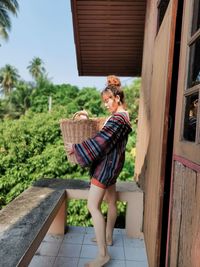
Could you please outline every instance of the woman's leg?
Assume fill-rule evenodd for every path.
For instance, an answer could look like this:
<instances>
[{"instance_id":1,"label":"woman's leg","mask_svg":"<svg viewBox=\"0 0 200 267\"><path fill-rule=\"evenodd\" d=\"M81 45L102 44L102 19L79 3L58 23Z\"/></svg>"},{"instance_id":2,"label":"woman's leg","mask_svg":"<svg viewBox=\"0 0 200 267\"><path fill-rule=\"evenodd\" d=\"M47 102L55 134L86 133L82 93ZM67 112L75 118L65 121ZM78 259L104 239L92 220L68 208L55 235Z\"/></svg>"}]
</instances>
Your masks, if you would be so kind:
<instances>
[{"instance_id":1,"label":"woman's leg","mask_svg":"<svg viewBox=\"0 0 200 267\"><path fill-rule=\"evenodd\" d=\"M89 191L88 202L88 208L91 214L95 231L96 238L99 251L97 258L93 261L86 264L85 266L90 267L98 267L102 266L110 260L110 257L107 250L106 240L105 227L105 221L103 216L101 212L101 204L106 190L101 188L94 185L92 183Z\"/></svg>"},{"instance_id":2,"label":"woman's leg","mask_svg":"<svg viewBox=\"0 0 200 267\"><path fill-rule=\"evenodd\" d=\"M117 199L116 192L116 186L115 184L106 189L105 199L108 204L107 222L106 225L106 239L107 245L112 245L113 239L113 231L115 224L117 216L117 208L116 203Z\"/></svg>"}]
</instances>

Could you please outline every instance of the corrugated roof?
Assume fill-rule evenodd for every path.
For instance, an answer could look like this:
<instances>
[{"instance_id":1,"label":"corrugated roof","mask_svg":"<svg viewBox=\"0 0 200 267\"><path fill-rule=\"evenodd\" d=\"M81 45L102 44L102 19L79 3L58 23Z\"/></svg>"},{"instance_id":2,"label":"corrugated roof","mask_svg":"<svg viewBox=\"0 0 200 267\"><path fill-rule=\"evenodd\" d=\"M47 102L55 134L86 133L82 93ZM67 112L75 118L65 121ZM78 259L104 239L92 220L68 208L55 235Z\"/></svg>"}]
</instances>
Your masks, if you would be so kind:
<instances>
[{"instance_id":1,"label":"corrugated roof","mask_svg":"<svg viewBox=\"0 0 200 267\"><path fill-rule=\"evenodd\" d=\"M144 28L146 5L146 0L124 0L126 1L112 0L97 1L91 0L71 0L74 30L74 34L76 49L78 68L79 75L84 76L103 76L111 74L122 76L141 76L142 56L143 50Z\"/></svg>"}]
</instances>

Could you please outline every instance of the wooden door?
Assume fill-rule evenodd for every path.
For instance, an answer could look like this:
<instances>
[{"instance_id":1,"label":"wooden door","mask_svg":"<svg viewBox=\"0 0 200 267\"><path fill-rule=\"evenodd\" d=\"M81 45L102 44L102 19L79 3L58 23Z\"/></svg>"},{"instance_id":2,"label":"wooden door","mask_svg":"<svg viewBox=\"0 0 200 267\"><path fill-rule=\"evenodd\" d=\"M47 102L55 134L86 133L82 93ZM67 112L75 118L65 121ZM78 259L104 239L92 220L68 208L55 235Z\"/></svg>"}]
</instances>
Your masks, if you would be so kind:
<instances>
[{"instance_id":1,"label":"wooden door","mask_svg":"<svg viewBox=\"0 0 200 267\"><path fill-rule=\"evenodd\" d=\"M169 179L169 177L165 177L166 157L167 149L168 127L168 123L170 99L172 72L173 55L174 47L175 32L177 9L177 0L171 0L168 6L165 16L155 40L154 51L149 51L149 53L154 53L153 60L153 69L150 98L150 129L151 127L150 137L147 160L147 166L145 186L145 201L144 224L144 232L149 264L150 267L154 267L159 266L160 262L161 235L162 213L163 206L164 182L165 179Z\"/></svg>"},{"instance_id":2,"label":"wooden door","mask_svg":"<svg viewBox=\"0 0 200 267\"><path fill-rule=\"evenodd\" d=\"M196 267L200 267L200 81L199 77L200 69L199 57L200 53L200 0L184 0L183 16L180 57L177 99L177 103L175 125L174 147L173 154L173 167L171 188L170 201L170 213L168 237L168 247L166 261L166 266ZM191 106L197 101L196 109L197 108L196 116L195 130L193 135L189 135L194 128L188 128L190 116L192 119L192 111Z\"/></svg>"}]
</instances>

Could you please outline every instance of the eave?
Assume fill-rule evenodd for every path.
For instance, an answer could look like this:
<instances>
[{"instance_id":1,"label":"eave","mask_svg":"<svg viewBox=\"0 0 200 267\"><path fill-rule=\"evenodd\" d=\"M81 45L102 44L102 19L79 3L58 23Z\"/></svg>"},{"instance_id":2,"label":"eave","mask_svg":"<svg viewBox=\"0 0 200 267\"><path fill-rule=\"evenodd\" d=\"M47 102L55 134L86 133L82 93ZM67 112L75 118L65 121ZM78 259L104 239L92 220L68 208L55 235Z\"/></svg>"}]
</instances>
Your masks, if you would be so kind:
<instances>
[{"instance_id":1,"label":"eave","mask_svg":"<svg viewBox=\"0 0 200 267\"><path fill-rule=\"evenodd\" d=\"M146 7L146 0L127 0L123 1L111 0L98 1L92 0L71 0L74 34L77 58L78 72L80 76L105 76L111 74L122 76L140 76L141 74L143 47L145 15Z\"/></svg>"}]
</instances>

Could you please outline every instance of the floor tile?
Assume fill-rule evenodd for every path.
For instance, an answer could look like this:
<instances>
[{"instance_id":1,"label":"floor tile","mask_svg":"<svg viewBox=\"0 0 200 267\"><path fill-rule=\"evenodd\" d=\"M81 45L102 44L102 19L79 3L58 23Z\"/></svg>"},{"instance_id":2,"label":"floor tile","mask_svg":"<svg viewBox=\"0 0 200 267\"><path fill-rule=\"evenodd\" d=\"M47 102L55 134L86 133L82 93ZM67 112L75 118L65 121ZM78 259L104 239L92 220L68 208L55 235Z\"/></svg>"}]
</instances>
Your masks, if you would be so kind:
<instances>
[{"instance_id":1,"label":"floor tile","mask_svg":"<svg viewBox=\"0 0 200 267\"><path fill-rule=\"evenodd\" d=\"M63 239L63 235L58 235L46 234L46 236L44 238L43 242L58 242L59 243L60 242L61 243Z\"/></svg>"},{"instance_id":2,"label":"floor tile","mask_svg":"<svg viewBox=\"0 0 200 267\"><path fill-rule=\"evenodd\" d=\"M129 238L125 236L123 236L123 240L125 248L126 247L143 248L145 247L144 240L142 239L137 239Z\"/></svg>"},{"instance_id":3,"label":"floor tile","mask_svg":"<svg viewBox=\"0 0 200 267\"><path fill-rule=\"evenodd\" d=\"M84 234L80 233L69 233L65 234L65 235L63 239L63 242L66 243L78 244L82 244L83 242Z\"/></svg>"},{"instance_id":4,"label":"floor tile","mask_svg":"<svg viewBox=\"0 0 200 267\"><path fill-rule=\"evenodd\" d=\"M68 226L67 229L67 233L74 233L72 232L77 233L85 233L85 231L86 227L76 226Z\"/></svg>"},{"instance_id":5,"label":"floor tile","mask_svg":"<svg viewBox=\"0 0 200 267\"><path fill-rule=\"evenodd\" d=\"M123 233L123 229L117 228L115 228L113 232L113 234L122 234Z\"/></svg>"},{"instance_id":6,"label":"floor tile","mask_svg":"<svg viewBox=\"0 0 200 267\"><path fill-rule=\"evenodd\" d=\"M53 265L55 261L56 258L51 256L41 256L35 255L32 259L32 260L28 266L31 267L53 267Z\"/></svg>"},{"instance_id":7,"label":"floor tile","mask_svg":"<svg viewBox=\"0 0 200 267\"><path fill-rule=\"evenodd\" d=\"M109 246L108 249L108 251L111 257L111 259L124 260L125 258L124 251L123 247L119 247Z\"/></svg>"},{"instance_id":8,"label":"floor tile","mask_svg":"<svg viewBox=\"0 0 200 267\"><path fill-rule=\"evenodd\" d=\"M83 244L86 245L95 245L96 247L96 242L91 241L91 239L95 237L94 233L86 233L84 236Z\"/></svg>"},{"instance_id":9,"label":"floor tile","mask_svg":"<svg viewBox=\"0 0 200 267\"><path fill-rule=\"evenodd\" d=\"M136 248L128 247L124 247L125 253L125 259L128 260L143 261L147 261L146 253L145 248Z\"/></svg>"},{"instance_id":10,"label":"floor tile","mask_svg":"<svg viewBox=\"0 0 200 267\"><path fill-rule=\"evenodd\" d=\"M83 267L85 263L87 263L91 261L93 259L91 258L80 258L78 263L78 267Z\"/></svg>"},{"instance_id":11,"label":"floor tile","mask_svg":"<svg viewBox=\"0 0 200 267\"><path fill-rule=\"evenodd\" d=\"M91 241L91 238L95 237L94 228L92 227L84 227L68 226L68 232L64 236L47 234L41 244L31 262L29 266L34 267L59 267L63 266L76 267L83 267L85 263L91 261L96 257L98 253L98 249L96 243ZM125 234L124 229L114 229L113 238L113 246L109 246L108 249L111 258L110 262L105 265L105 267L148 267L147 261L145 244L143 239L136 239L128 238Z\"/></svg>"},{"instance_id":12,"label":"floor tile","mask_svg":"<svg viewBox=\"0 0 200 267\"><path fill-rule=\"evenodd\" d=\"M80 257L83 258L95 258L97 254L98 251L97 246L91 245L83 245L81 251Z\"/></svg>"},{"instance_id":13,"label":"floor tile","mask_svg":"<svg viewBox=\"0 0 200 267\"><path fill-rule=\"evenodd\" d=\"M107 267L126 267L125 262L126 261L118 260L111 260L104 266Z\"/></svg>"},{"instance_id":14,"label":"floor tile","mask_svg":"<svg viewBox=\"0 0 200 267\"><path fill-rule=\"evenodd\" d=\"M127 236L127 232L126 234L127 230L125 229L121 229L121 232L123 236ZM144 239L144 236L142 232L141 231L139 239Z\"/></svg>"},{"instance_id":15,"label":"floor tile","mask_svg":"<svg viewBox=\"0 0 200 267\"><path fill-rule=\"evenodd\" d=\"M148 267L148 263L147 262L135 261L125 261L126 267Z\"/></svg>"},{"instance_id":16,"label":"floor tile","mask_svg":"<svg viewBox=\"0 0 200 267\"><path fill-rule=\"evenodd\" d=\"M52 256L57 256L58 254L58 250L59 252L60 246L62 244L55 242L42 242L36 253L36 255Z\"/></svg>"},{"instance_id":17,"label":"floor tile","mask_svg":"<svg viewBox=\"0 0 200 267\"><path fill-rule=\"evenodd\" d=\"M111 260L104 266L107 267L126 267L125 262L126 261L118 260ZM83 267L85 263L92 261L94 259L88 258L80 258L79 260L78 267Z\"/></svg>"},{"instance_id":18,"label":"floor tile","mask_svg":"<svg viewBox=\"0 0 200 267\"><path fill-rule=\"evenodd\" d=\"M59 251L58 256L68 257L73 258L78 258L80 256L81 246L82 245L76 244L77 245L73 244L63 243L62 244Z\"/></svg>"},{"instance_id":19,"label":"floor tile","mask_svg":"<svg viewBox=\"0 0 200 267\"><path fill-rule=\"evenodd\" d=\"M124 236L126 236L126 230L125 229L121 229L121 234Z\"/></svg>"},{"instance_id":20,"label":"floor tile","mask_svg":"<svg viewBox=\"0 0 200 267\"><path fill-rule=\"evenodd\" d=\"M120 234L114 234L113 237L113 246L118 246L116 247L121 246L121 247L123 246L123 242L122 235ZM95 237L95 236L96 235L92 234L88 233L90 234L85 234L84 237L83 244L91 245L95 245L96 247L96 242L91 241L91 239Z\"/></svg>"},{"instance_id":21,"label":"floor tile","mask_svg":"<svg viewBox=\"0 0 200 267\"><path fill-rule=\"evenodd\" d=\"M90 233L94 234L94 227L86 227L85 230L85 232L89 234L89 233L92 234Z\"/></svg>"},{"instance_id":22,"label":"floor tile","mask_svg":"<svg viewBox=\"0 0 200 267\"><path fill-rule=\"evenodd\" d=\"M77 267L78 264L78 260L80 259L76 258L62 257L57 257L55 262L53 266L54 267L61 267L66 266L73 267Z\"/></svg>"},{"instance_id":23,"label":"floor tile","mask_svg":"<svg viewBox=\"0 0 200 267\"><path fill-rule=\"evenodd\" d=\"M123 247L124 243L123 245L123 239L121 234L113 234L113 246L119 247L117 246Z\"/></svg>"},{"instance_id":24,"label":"floor tile","mask_svg":"<svg viewBox=\"0 0 200 267\"><path fill-rule=\"evenodd\" d=\"M94 227L85 227L85 232L88 233L96 233L94 231ZM123 232L123 229L117 228L115 228L113 232L113 234L120 234L120 236Z\"/></svg>"}]
</instances>

